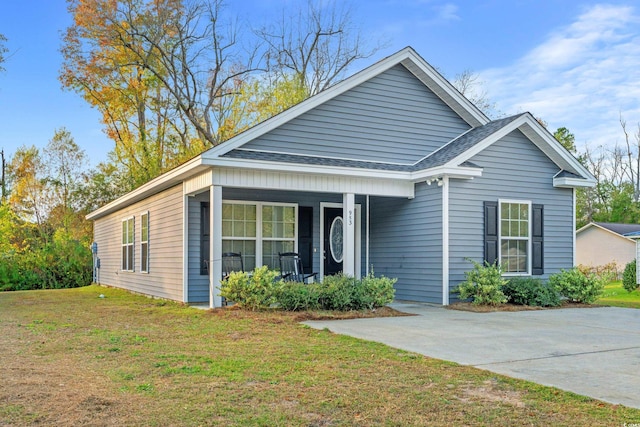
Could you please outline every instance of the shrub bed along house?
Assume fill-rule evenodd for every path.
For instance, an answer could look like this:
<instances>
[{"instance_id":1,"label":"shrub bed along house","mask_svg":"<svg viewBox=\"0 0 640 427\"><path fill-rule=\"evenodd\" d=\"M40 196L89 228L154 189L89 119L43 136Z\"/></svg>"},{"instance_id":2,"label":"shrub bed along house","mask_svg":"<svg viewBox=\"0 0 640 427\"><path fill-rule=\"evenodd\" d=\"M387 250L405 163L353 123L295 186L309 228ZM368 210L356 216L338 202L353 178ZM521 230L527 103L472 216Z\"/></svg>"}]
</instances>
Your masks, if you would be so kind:
<instances>
[{"instance_id":1,"label":"shrub bed along house","mask_svg":"<svg viewBox=\"0 0 640 427\"><path fill-rule=\"evenodd\" d=\"M393 301L395 291L393 286L397 280L382 276L376 277L371 273L362 279L358 279L340 274L326 277L319 283L304 284L297 282L287 282L278 279L279 273L264 266L255 269L251 274L244 272L232 272L227 279L222 281L221 288L221 296L243 308L254 310L264 309L274 307L289 311L312 310L322 309L339 311L372 309L386 305Z\"/></svg>"},{"instance_id":2,"label":"shrub bed along house","mask_svg":"<svg viewBox=\"0 0 640 427\"><path fill-rule=\"evenodd\" d=\"M509 279L504 279L502 268L496 264L481 264L472 260L468 260L474 265L474 269L465 273L466 280L453 290L459 294L461 299L471 299L472 304L497 306L509 302L518 305L549 307L561 305L562 299L577 303L590 304L596 301L603 291L606 278L594 273L585 274L577 268L566 270L550 275L548 283L545 283L541 280L529 277L516 277Z\"/></svg>"}]
</instances>

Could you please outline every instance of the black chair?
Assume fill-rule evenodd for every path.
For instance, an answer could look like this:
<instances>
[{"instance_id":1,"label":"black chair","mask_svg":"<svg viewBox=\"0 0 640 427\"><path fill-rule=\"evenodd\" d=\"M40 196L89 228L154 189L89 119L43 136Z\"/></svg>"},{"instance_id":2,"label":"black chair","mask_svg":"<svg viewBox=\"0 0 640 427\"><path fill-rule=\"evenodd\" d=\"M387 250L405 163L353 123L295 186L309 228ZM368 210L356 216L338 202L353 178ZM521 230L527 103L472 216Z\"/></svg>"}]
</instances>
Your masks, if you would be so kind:
<instances>
[{"instance_id":1,"label":"black chair","mask_svg":"<svg viewBox=\"0 0 640 427\"><path fill-rule=\"evenodd\" d=\"M244 272L243 261L241 253L227 252L222 254L222 281L228 278L231 272Z\"/></svg>"},{"instance_id":2,"label":"black chair","mask_svg":"<svg viewBox=\"0 0 640 427\"><path fill-rule=\"evenodd\" d=\"M315 281L318 273L305 274L300 255L294 252L286 252L284 253L279 253L281 278L286 281L299 282L307 284L312 282L311 277Z\"/></svg>"}]
</instances>

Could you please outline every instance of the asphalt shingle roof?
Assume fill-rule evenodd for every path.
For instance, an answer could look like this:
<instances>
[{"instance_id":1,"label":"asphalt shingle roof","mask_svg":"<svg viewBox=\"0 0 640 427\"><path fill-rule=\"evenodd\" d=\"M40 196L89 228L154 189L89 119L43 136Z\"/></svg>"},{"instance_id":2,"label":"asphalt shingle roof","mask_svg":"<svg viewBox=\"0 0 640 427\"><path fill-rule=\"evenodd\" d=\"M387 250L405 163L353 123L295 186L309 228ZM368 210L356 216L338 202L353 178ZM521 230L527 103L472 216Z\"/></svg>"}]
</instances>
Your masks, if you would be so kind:
<instances>
[{"instance_id":1,"label":"asphalt shingle roof","mask_svg":"<svg viewBox=\"0 0 640 427\"><path fill-rule=\"evenodd\" d=\"M594 223L613 232L614 232L623 236L630 235L640 232L640 224L630 224L614 223L596 222Z\"/></svg>"},{"instance_id":2,"label":"asphalt shingle roof","mask_svg":"<svg viewBox=\"0 0 640 427\"><path fill-rule=\"evenodd\" d=\"M226 153L223 157L240 159L269 161L310 165L329 166L405 172L413 172L432 168L444 165L521 116L521 114L490 122L487 124L470 130L414 164L400 164L332 158L284 153L236 149ZM478 167L465 161L461 166Z\"/></svg>"}]
</instances>

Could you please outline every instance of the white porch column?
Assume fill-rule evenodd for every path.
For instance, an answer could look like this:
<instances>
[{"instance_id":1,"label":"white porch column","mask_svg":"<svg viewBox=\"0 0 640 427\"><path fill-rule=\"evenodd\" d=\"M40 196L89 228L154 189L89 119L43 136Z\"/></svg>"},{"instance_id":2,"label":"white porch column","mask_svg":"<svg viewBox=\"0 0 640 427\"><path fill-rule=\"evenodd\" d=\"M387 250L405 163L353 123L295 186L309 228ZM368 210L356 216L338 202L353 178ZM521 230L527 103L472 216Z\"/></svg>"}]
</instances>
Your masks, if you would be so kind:
<instances>
[{"instance_id":1,"label":"white porch column","mask_svg":"<svg viewBox=\"0 0 640 427\"><path fill-rule=\"evenodd\" d=\"M444 306L449 305L449 291L450 293L449 284L449 245L449 177L445 175L442 179L442 234L443 232L442 241L442 303Z\"/></svg>"},{"instance_id":2,"label":"white porch column","mask_svg":"<svg viewBox=\"0 0 640 427\"><path fill-rule=\"evenodd\" d=\"M343 233L343 274L354 277L356 277L355 254L356 254L355 239L355 226L356 222L355 215L355 195L352 193L343 193L343 222L344 226Z\"/></svg>"},{"instance_id":3,"label":"white porch column","mask_svg":"<svg viewBox=\"0 0 640 427\"><path fill-rule=\"evenodd\" d=\"M220 292L220 283L222 275L222 187L217 185L210 186L210 256L209 265L212 267L209 269L210 277L210 308L221 307L222 303Z\"/></svg>"}]
</instances>

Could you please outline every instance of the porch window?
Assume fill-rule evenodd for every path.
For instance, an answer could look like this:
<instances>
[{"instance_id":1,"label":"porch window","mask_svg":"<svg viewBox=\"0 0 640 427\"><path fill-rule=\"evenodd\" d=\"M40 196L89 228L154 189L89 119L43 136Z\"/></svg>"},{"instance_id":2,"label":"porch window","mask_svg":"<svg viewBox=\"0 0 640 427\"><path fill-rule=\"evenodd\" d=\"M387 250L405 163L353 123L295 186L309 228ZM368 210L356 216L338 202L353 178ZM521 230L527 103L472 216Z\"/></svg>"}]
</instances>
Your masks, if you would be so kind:
<instances>
[{"instance_id":1,"label":"porch window","mask_svg":"<svg viewBox=\"0 0 640 427\"><path fill-rule=\"evenodd\" d=\"M222 208L222 252L234 252L242 254L245 270L251 270L260 265L266 265L272 269L279 269L279 252L291 252L296 250L297 216L297 205L292 204L233 201L224 201Z\"/></svg>"},{"instance_id":2,"label":"porch window","mask_svg":"<svg viewBox=\"0 0 640 427\"><path fill-rule=\"evenodd\" d=\"M140 252L141 264L140 268L141 272L149 272L149 212L145 212L141 214L141 235Z\"/></svg>"},{"instance_id":3,"label":"porch window","mask_svg":"<svg viewBox=\"0 0 640 427\"><path fill-rule=\"evenodd\" d=\"M279 252L293 252L295 248L296 220L296 210L294 206L282 206L262 205L262 263L272 269L279 269Z\"/></svg>"},{"instance_id":4,"label":"porch window","mask_svg":"<svg viewBox=\"0 0 640 427\"><path fill-rule=\"evenodd\" d=\"M500 230L499 228L500 240L500 263L503 267L505 273L516 274L529 274L530 270L530 218L531 206L530 202L510 201L500 201L499 218Z\"/></svg>"},{"instance_id":5,"label":"porch window","mask_svg":"<svg viewBox=\"0 0 640 427\"><path fill-rule=\"evenodd\" d=\"M121 266L123 271L134 271L134 217L130 217L122 221L122 262Z\"/></svg>"},{"instance_id":6,"label":"porch window","mask_svg":"<svg viewBox=\"0 0 640 427\"><path fill-rule=\"evenodd\" d=\"M223 253L230 252L241 253L243 257L244 269L251 270L256 267L257 215L257 208L255 204L223 203L222 210L222 238L223 236L222 249Z\"/></svg>"}]
</instances>

